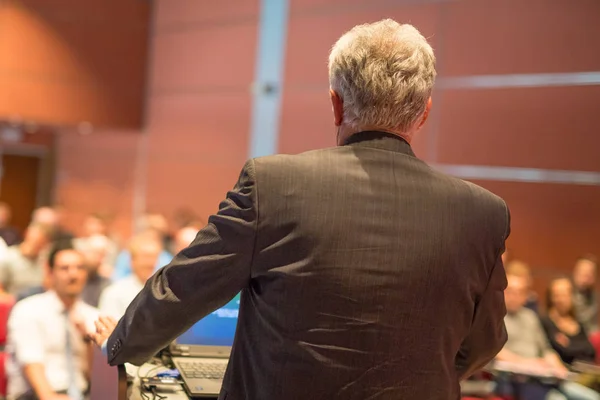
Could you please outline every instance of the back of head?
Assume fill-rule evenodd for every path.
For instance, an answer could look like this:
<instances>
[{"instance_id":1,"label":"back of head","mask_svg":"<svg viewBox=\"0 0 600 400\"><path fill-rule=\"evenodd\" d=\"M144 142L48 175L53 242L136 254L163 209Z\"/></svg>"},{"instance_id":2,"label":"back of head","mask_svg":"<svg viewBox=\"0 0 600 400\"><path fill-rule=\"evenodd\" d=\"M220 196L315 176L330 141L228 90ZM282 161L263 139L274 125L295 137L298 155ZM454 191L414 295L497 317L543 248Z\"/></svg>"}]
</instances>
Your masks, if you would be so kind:
<instances>
[{"instance_id":1,"label":"back of head","mask_svg":"<svg viewBox=\"0 0 600 400\"><path fill-rule=\"evenodd\" d=\"M331 88L342 98L344 110L344 122L356 131L363 130L380 130L392 132L408 132L424 113L433 88L436 75L434 53L427 41L416 28L408 24L400 24L390 19L386 19L378 22L356 26L342 36L332 48L329 59L329 79Z\"/></svg>"}]
</instances>

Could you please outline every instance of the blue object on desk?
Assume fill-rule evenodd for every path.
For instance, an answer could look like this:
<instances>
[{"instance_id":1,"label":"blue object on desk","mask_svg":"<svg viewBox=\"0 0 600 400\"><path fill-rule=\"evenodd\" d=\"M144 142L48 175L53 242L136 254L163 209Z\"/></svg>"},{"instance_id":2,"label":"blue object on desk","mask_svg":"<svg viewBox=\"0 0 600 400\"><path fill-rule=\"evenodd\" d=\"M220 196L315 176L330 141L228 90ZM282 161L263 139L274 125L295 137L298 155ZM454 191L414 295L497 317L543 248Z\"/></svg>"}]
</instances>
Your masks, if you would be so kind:
<instances>
[{"instance_id":1,"label":"blue object on desk","mask_svg":"<svg viewBox=\"0 0 600 400\"><path fill-rule=\"evenodd\" d=\"M163 371L156 374L156 377L169 377L176 378L180 377L180 374L178 370L176 369L172 369L164 371Z\"/></svg>"}]
</instances>

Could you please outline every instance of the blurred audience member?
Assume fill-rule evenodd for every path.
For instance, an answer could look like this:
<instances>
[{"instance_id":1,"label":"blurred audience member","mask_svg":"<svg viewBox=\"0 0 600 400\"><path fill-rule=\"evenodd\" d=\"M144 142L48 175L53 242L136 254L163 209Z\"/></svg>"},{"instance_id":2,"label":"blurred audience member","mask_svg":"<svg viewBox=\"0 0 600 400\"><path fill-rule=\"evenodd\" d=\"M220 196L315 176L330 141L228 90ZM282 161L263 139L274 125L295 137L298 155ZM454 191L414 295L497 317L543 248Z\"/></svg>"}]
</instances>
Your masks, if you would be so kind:
<instances>
[{"instance_id":1,"label":"blurred audience member","mask_svg":"<svg viewBox=\"0 0 600 400\"><path fill-rule=\"evenodd\" d=\"M44 277L44 273L42 256L44 251L50 243L52 236L52 231L46 226L34 223L27 228L23 242L8 248L5 258L0 261L0 282L4 290L12 295L17 296L22 292L42 285Z\"/></svg>"},{"instance_id":2,"label":"blurred audience member","mask_svg":"<svg viewBox=\"0 0 600 400\"><path fill-rule=\"evenodd\" d=\"M162 244L157 236L147 234L141 234L133 238L129 246L129 251L131 255L131 263L133 274L118 281L112 284L105 289L100 296L99 307L103 315L111 316L118 320L125 312L128 306L143 287L146 282L154 273L156 264L162 250Z\"/></svg>"},{"instance_id":3,"label":"blurred audience member","mask_svg":"<svg viewBox=\"0 0 600 400\"><path fill-rule=\"evenodd\" d=\"M84 323L87 329L92 329L94 320L98 317L98 311L79 299L85 284L87 274L82 255L73 249L57 248L51 252L48 260L51 290L28 298L16 304L9 318L8 327L8 348L9 358L7 362L8 388L8 399L27 400L82 400L88 387L92 346L84 341Z\"/></svg>"},{"instance_id":4,"label":"blurred audience member","mask_svg":"<svg viewBox=\"0 0 600 400\"><path fill-rule=\"evenodd\" d=\"M78 250L83 254L84 259L84 263L88 271L88 276L87 283L82 294L82 300L88 304L97 308L101 294L111 283L109 277L112 272L112 267L105 265L106 255L111 244L109 239L101 234L96 234L88 237L84 243L79 242L79 246Z\"/></svg>"},{"instance_id":5,"label":"blurred audience member","mask_svg":"<svg viewBox=\"0 0 600 400\"><path fill-rule=\"evenodd\" d=\"M538 317L533 311L524 307L527 301L529 292L529 283L524 276L507 275L508 285L505 291L505 298L507 313L505 320L508 336L506 345L497 356L497 360L515 363L528 367L533 371L538 370L542 372L550 370L560 377L567 378L568 371L555 351L553 351L547 339ZM531 382L520 385L521 398L531 400L544 399L549 395L553 396L552 399L600 399L600 395L588 388L574 382L564 381L557 390L540 382ZM500 382L499 387L501 394L511 394L511 386Z\"/></svg>"},{"instance_id":6,"label":"blurred audience member","mask_svg":"<svg viewBox=\"0 0 600 400\"><path fill-rule=\"evenodd\" d=\"M173 220L174 226L177 231L186 227L193 227L199 230L204 226L202 219L192 210L188 208L183 207L176 210L173 215Z\"/></svg>"},{"instance_id":7,"label":"blurred audience member","mask_svg":"<svg viewBox=\"0 0 600 400\"><path fill-rule=\"evenodd\" d=\"M115 264L116 258L119 252L118 246L115 240L111 239L109 235L108 218L105 216L98 213L93 213L86 216L83 223L83 236L77 238L76 240L79 246L85 247L85 242L91 238L102 236L108 240L103 264L111 267ZM104 276L102 272L100 273Z\"/></svg>"},{"instance_id":8,"label":"blurred audience member","mask_svg":"<svg viewBox=\"0 0 600 400\"><path fill-rule=\"evenodd\" d=\"M83 223L84 237L89 237L98 235L107 236L108 234L108 229L107 222L106 218L101 215L96 213L93 213L86 216Z\"/></svg>"},{"instance_id":9,"label":"blurred audience member","mask_svg":"<svg viewBox=\"0 0 600 400\"><path fill-rule=\"evenodd\" d=\"M591 255L587 255L579 258L576 262L573 273L574 295L574 299L575 313L578 319L583 325L588 335L598 331L598 301L595 290L597 267L597 260L595 256Z\"/></svg>"},{"instance_id":10,"label":"blurred audience member","mask_svg":"<svg viewBox=\"0 0 600 400\"><path fill-rule=\"evenodd\" d=\"M32 217L32 223L48 226L53 230L53 237L54 241L59 242L67 243L74 238L74 235L63 227L62 209L49 207L41 207L34 210Z\"/></svg>"},{"instance_id":11,"label":"blurred audience member","mask_svg":"<svg viewBox=\"0 0 600 400\"><path fill-rule=\"evenodd\" d=\"M115 281L122 279L131 275L132 271L132 265L131 255L129 250L123 250L118 256L115 262L112 280ZM154 269L155 271L171 262L173 255L164 248L164 237L161 232L155 229L147 229L139 235L151 236L155 239L159 240L161 247L161 251L156 261Z\"/></svg>"},{"instance_id":12,"label":"blurred audience member","mask_svg":"<svg viewBox=\"0 0 600 400\"><path fill-rule=\"evenodd\" d=\"M3 239L7 246L12 246L21 242L22 238L20 232L15 228L10 225L12 214L11 208L8 204L4 202L0 202L0 238Z\"/></svg>"},{"instance_id":13,"label":"blurred audience member","mask_svg":"<svg viewBox=\"0 0 600 400\"><path fill-rule=\"evenodd\" d=\"M524 306L529 309L537 313L539 311L538 296L536 292L532 290L532 276L531 271L528 265L522 261L516 260L511 260L506 266L506 274L521 277L526 281L528 290L527 300Z\"/></svg>"},{"instance_id":14,"label":"blurred audience member","mask_svg":"<svg viewBox=\"0 0 600 400\"><path fill-rule=\"evenodd\" d=\"M199 230L194 227L184 227L179 230L176 234L174 242L174 254L177 254L189 246L190 244L195 238Z\"/></svg>"},{"instance_id":15,"label":"blurred audience member","mask_svg":"<svg viewBox=\"0 0 600 400\"><path fill-rule=\"evenodd\" d=\"M549 340L553 348L559 355L563 362L570 365L575 361L595 362L596 351L588 339L585 329L581 323L576 319L573 302L573 287L571 281L567 278L560 278L552 280L549 285L547 293L547 315L542 318L542 324Z\"/></svg>"},{"instance_id":16,"label":"blurred audience member","mask_svg":"<svg viewBox=\"0 0 600 400\"><path fill-rule=\"evenodd\" d=\"M146 213L142 218L140 223L142 232L153 230L159 234L162 242L163 248L167 250L170 249L173 241L173 237L170 232L168 222L166 218L163 214L157 213Z\"/></svg>"}]
</instances>

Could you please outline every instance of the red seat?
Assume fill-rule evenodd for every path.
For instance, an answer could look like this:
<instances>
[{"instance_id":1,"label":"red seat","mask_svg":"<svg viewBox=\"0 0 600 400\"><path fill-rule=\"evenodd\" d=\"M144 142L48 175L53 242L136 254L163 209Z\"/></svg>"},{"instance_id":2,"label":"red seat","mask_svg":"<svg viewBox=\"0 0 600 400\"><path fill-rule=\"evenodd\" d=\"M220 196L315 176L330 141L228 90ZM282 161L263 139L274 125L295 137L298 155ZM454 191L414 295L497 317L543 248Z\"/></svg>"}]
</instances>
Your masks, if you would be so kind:
<instances>
[{"instance_id":1,"label":"red seat","mask_svg":"<svg viewBox=\"0 0 600 400\"><path fill-rule=\"evenodd\" d=\"M11 298L1 299L0 297L0 346L4 346L6 344L7 332L7 324L9 315L12 308L14 304L14 300L10 297Z\"/></svg>"},{"instance_id":2,"label":"red seat","mask_svg":"<svg viewBox=\"0 0 600 400\"><path fill-rule=\"evenodd\" d=\"M6 345L7 333L7 324L9 315L12 308L14 304L14 300L11 298L4 299L0 299L0 346L2 349ZM7 354L2 350L0 353L0 396L5 397L7 390L7 380L5 368L5 363L7 358Z\"/></svg>"},{"instance_id":3,"label":"red seat","mask_svg":"<svg viewBox=\"0 0 600 400\"><path fill-rule=\"evenodd\" d=\"M593 346L596 352L596 364L600 364L600 332L596 332L591 334L590 334L588 338L590 342Z\"/></svg>"}]
</instances>

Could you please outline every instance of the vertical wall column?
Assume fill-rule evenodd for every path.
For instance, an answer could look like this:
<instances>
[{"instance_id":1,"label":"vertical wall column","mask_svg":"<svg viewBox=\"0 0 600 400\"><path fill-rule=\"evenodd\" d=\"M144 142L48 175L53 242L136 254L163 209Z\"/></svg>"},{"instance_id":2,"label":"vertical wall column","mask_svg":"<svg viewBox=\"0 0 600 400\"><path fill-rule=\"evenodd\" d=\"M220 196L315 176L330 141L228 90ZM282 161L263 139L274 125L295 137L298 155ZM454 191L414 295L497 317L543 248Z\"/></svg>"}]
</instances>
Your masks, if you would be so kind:
<instances>
[{"instance_id":1,"label":"vertical wall column","mask_svg":"<svg viewBox=\"0 0 600 400\"><path fill-rule=\"evenodd\" d=\"M255 78L253 86L253 98L251 122L249 157L256 157L273 154L277 152L283 84L283 78L288 20L289 0L261 0L261 5L259 25Z\"/></svg>"}]
</instances>

